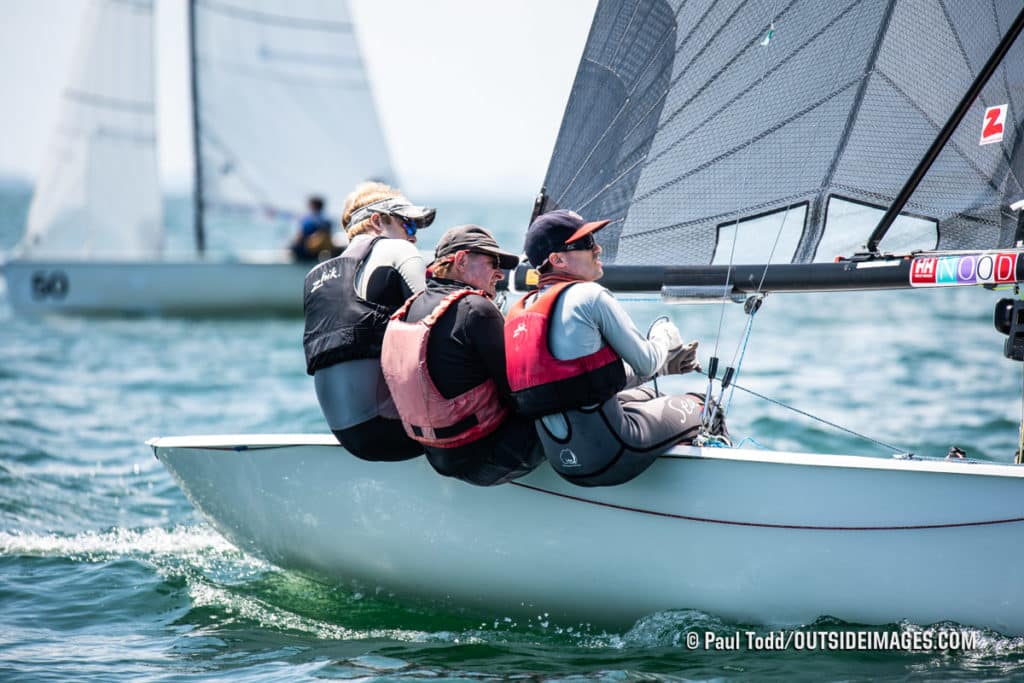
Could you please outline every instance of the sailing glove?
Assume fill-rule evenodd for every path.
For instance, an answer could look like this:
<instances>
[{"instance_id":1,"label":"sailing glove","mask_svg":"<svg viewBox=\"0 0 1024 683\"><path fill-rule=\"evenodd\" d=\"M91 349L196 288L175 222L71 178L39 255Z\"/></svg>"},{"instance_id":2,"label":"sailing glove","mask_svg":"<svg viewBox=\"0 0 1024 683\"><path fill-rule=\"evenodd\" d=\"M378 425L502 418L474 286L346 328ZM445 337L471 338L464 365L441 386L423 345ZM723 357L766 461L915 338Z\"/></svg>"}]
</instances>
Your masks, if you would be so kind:
<instances>
[{"instance_id":1,"label":"sailing glove","mask_svg":"<svg viewBox=\"0 0 1024 683\"><path fill-rule=\"evenodd\" d=\"M667 357L671 358L674 353L684 345L679 331L675 324L666 318L655 321L649 333L649 340L667 351Z\"/></svg>"},{"instance_id":2,"label":"sailing glove","mask_svg":"<svg viewBox=\"0 0 1024 683\"><path fill-rule=\"evenodd\" d=\"M682 346L673 352L669 357L664 366L666 374L684 374L695 371L701 371L701 366L696 355L698 342L695 340L687 344Z\"/></svg>"}]
</instances>

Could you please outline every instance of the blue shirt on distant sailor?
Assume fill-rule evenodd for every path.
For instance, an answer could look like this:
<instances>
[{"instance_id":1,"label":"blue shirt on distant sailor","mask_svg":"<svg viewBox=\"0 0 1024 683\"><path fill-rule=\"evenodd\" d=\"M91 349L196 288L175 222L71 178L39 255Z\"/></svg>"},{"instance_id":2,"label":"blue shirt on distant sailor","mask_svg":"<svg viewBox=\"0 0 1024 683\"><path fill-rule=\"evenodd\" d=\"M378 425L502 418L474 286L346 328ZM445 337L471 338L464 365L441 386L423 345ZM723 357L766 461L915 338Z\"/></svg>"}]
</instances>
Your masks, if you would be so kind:
<instances>
[{"instance_id":1,"label":"blue shirt on distant sailor","mask_svg":"<svg viewBox=\"0 0 1024 683\"><path fill-rule=\"evenodd\" d=\"M325 230L329 232L333 232L333 222L322 215L318 213L310 213L303 217L300 223L302 234L302 238L305 239L309 237L319 230Z\"/></svg>"}]
</instances>

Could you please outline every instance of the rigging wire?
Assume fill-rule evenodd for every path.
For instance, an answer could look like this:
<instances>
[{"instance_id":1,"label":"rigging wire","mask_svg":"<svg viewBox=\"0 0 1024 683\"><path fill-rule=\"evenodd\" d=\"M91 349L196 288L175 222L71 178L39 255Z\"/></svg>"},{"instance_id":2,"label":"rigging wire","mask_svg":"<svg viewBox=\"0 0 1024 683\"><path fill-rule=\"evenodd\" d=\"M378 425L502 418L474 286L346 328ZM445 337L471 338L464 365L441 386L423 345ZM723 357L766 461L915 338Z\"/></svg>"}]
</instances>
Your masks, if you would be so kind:
<instances>
[{"instance_id":1,"label":"rigging wire","mask_svg":"<svg viewBox=\"0 0 1024 683\"><path fill-rule=\"evenodd\" d=\"M711 399L713 392L714 371L717 366L717 361L728 299L723 297L712 356L712 361L709 366L707 397L701 417L702 426L705 432L710 429L717 408L712 407ZM764 97L764 82L768 72L769 60L767 50L768 43L758 43L762 48L762 71L755 86L759 90L759 94L755 97L754 121L760 120L760 112ZM739 216L737 215L734 228L723 290L727 293L734 263L736 246L739 239ZM750 173L752 149L754 145L747 145L743 167L743 176L740 186L745 186ZM772 5L768 23L774 34L774 26L775 12L777 8L776 0Z\"/></svg>"},{"instance_id":2,"label":"rigging wire","mask_svg":"<svg viewBox=\"0 0 1024 683\"><path fill-rule=\"evenodd\" d=\"M769 397L732 382L731 386L753 396L831 427L900 454L911 455L911 451L866 435L828 420L814 415L778 400ZM702 371L696 371L702 374L706 374Z\"/></svg>"},{"instance_id":3,"label":"rigging wire","mask_svg":"<svg viewBox=\"0 0 1024 683\"><path fill-rule=\"evenodd\" d=\"M753 317L759 308L766 294L763 289L769 267L772 263L793 206L792 204L785 207L781 224L776 232L757 286L754 293L747 300L745 307L748 318L744 333L738 341L732 358L733 380L738 377L752 331ZM777 0L773 0L768 31L759 46L768 47L774 36L776 28L775 24ZM842 66L846 64L852 51L844 49L842 58L836 61L833 67L833 76L831 80L835 81ZM727 414L735 389L735 384L721 407L723 414ZM733 236L733 248L738 240L738 228L740 221L738 216L735 222L735 232ZM723 301L718 334L720 335L724 316L725 302ZM743 173L749 173L749 158L750 152L748 147L747 160ZM709 377L708 396L711 396L711 379ZM732 251L730 257L730 271L734 255ZM815 121L814 129L821 125L820 121ZM729 272L727 273L726 288L728 285ZM760 107L761 98L756 99ZM718 348L716 339L716 357ZM724 394L725 387L721 390Z\"/></svg>"},{"instance_id":4,"label":"rigging wire","mask_svg":"<svg viewBox=\"0 0 1024 683\"><path fill-rule=\"evenodd\" d=\"M738 378L743 359L745 355L752 329L755 314L759 308L760 303L754 303L750 308L747 321L742 339L742 344L738 354L738 359L734 356L733 366L735 369L733 380L730 384L729 396L721 406L723 417L728 414L734 394L736 386L735 380ZM753 297L747 301L753 300Z\"/></svg>"}]
</instances>

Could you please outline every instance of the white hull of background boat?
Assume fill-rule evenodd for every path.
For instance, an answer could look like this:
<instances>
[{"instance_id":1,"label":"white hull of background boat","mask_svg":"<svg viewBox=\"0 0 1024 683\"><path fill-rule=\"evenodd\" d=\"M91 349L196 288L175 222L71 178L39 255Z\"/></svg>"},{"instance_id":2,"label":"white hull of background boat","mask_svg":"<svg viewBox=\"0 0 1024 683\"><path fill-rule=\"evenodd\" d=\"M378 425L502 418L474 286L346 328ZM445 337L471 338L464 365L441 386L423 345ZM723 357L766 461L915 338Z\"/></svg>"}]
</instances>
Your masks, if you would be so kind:
<instances>
[{"instance_id":1,"label":"white hull of background boat","mask_svg":"<svg viewBox=\"0 0 1024 683\"><path fill-rule=\"evenodd\" d=\"M1014 577L1024 562L1024 466L678 447L634 481L618 487L587 489L565 483L546 466L513 484L483 489L436 475L422 458L400 463L366 463L351 456L328 436L245 435L153 439L149 443L195 506L231 542L279 566L393 591L397 594L447 599L457 604L566 619L623 624L649 613L675 608L695 608L743 623L801 624L827 614L853 623L880 624L906 619L922 625L947 620L1024 634L1024 584Z\"/></svg>"},{"instance_id":2,"label":"white hull of background boat","mask_svg":"<svg viewBox=\"0 0 1024 683\"><path fill-rule=\"evenodd\" d=\"M98 315L135 314L170 314L191 315L214 314L236 315L277 313L301 315L303 280L311 264L252 260L164 261L96 261L16 260L2 264L9 303L16 312L30 314L64 313Z\"/></svg>"}]
</instances>

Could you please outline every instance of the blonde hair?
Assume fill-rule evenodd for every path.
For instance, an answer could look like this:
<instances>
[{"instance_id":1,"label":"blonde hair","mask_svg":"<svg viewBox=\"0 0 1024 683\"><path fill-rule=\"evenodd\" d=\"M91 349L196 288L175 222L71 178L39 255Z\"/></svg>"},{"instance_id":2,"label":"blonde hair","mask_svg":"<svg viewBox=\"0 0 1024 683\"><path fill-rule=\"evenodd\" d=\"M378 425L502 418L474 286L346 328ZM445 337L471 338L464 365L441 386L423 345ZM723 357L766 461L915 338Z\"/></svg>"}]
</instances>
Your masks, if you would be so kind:
<instances>
[{"instance_id":1,"label":"blonde hair","mask_svg":"<svg viewBox=\"0 0 1024 683\"><path fill-rule=\"evenodd\" d=\"M441 260L430 266L430 273L431 277L442 278L448 279L451 270L454 263L454 257L443 257Z\"/></svg>"},{"instance_id":2,"label":"blonde hair","mask_svg":"<svg viewBox=\"0 0 1024 683\"><path fill-rule=\"evenodd\" d=\"M354 225L347 225L353 213L366 205L386 199L399 198L405 198L401 191L384 183L371 181L361 183L346 197L342 214L342 224L346 230L346 234L350 240L358 235L374 232L370 220L371 216Z\"/></svg>"}]
</instances>

